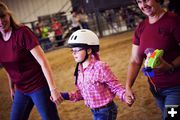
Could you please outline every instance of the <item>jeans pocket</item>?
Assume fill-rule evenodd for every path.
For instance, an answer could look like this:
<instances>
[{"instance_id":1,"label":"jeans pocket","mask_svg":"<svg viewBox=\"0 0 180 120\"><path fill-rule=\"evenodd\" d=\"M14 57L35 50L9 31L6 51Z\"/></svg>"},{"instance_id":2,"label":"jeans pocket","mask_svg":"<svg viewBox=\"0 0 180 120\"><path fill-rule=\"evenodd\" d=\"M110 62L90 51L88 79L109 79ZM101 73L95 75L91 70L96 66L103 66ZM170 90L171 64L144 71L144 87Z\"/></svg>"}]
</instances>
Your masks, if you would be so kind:
<instances>
[{"instance_id":1,"label":"jeans pocket","mask_svg":"<svg viewBox=\"0 0 180 120\"><path fill-rule=\"evenodd\" d=\"M109 118L110 116L110 120L116 120L118 110L117 112L117 108L116 104L114 104L111 109L110 111L110 115Z\"/></svg>"}]
</instances>

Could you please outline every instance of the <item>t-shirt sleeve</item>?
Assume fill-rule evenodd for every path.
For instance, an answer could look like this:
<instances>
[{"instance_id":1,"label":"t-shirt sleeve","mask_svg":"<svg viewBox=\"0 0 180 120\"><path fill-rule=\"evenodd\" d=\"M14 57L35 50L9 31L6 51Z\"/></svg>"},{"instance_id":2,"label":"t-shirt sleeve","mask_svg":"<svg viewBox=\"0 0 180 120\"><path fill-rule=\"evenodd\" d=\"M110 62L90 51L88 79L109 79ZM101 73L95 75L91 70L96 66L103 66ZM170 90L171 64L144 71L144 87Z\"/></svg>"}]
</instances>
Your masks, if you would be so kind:
<instances>
[{"instance_id":1,"label":"t-shirt sleeve","mask_svg":"<svg viewBox=\"0 0 180 120\"><path fill-rule=\"evenodd\" d=\"M136 28L133 38L132 43L136 45L140 45L140 38L141 34L143 31L145 25L145 21L144 21L140 23Z\"/></svg>"},{"instance_id":2,"label":"t-shirt sleeve","mask_svg":"<svg viewBox=\"0 0 180 120\"><path fill-rule=\"evenodd\" d=\"M176 40L180 47L180 17L178 15L177 18L175 22L173 23L175 23L174 36Z\"/></svg>"},{"instance_id":3,"label":"t-shirt sleeve","mask_svg":"<svg viewBox=\"0 0 180 120\"><path fill-rule=\"evenodd\" d=\"M38 39L37 38L33 32L27 27L23 27L22 30L22 35L23 39L22 37L23 43L23 44L27 50L31 50L32 49L36 46L39 45Z\"/></svg>"},{"instance_id":4,"label":"t-shirt sleeve","mask_svg":"<svg viewBox=\"0 0 180 120\"><path fill-rule=\"evenodd\" d=\"M132 43L136 45L139 45L140 43L140 38L139 38L137 29L136 29L134 34Z\"/></svg>"}]
</instances>

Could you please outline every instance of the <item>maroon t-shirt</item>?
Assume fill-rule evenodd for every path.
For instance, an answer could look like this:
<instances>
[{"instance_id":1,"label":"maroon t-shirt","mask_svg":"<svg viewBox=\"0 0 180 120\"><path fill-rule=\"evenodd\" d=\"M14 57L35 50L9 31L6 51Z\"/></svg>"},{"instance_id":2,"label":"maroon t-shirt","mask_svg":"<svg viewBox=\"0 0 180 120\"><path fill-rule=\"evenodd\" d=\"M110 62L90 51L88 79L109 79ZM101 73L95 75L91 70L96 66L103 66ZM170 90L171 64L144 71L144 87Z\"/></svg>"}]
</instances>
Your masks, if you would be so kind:
<instances>
[{"instance_id":1,"label":"maroon t-shirt","mask_svg":"<svg viewBox=\"0 0 180 120\"><path fill-rule=\"evenodd\" d=\"M170 63L176 58L179 56L180 56L180 18L174 14L169 12L166 12L160 20L153 24L149 24L149 23L148 19L146 19L142 22L139 25L136 29L133 40L133 44L138 45L140 48L140 55L145 58L146 56L144 52L147 49L145 48L163 49L164 51L164 53L163 58L169 63ZM160 70L156 69L155 70L155 77L153 77L153 80L156 86L160 88L176 86L176 85L180 85L180 68L177 68L174 73L158 71Z\"/></svg>"},{"instance_id":2,"label":"maroon t-shirt","mask_svg":"<svg viewBox=\"0 0 180 120\"><path fill-rule=\"evenodd\" d=\"M21 26L21 27L17 29L13 29L12 32L10 39L8 41L4 41L1 34L0 35L0 63L6 70L8 72L13 83L16 84L17 89L21 90L23 92L28 93L26 92L31 92L48 84L45 78L40 65L39 64L30 52L30 50L34 48L35 46L39 45L38 41L34 34L29 28L25 26Z\"/></svg>"}]
</instances>

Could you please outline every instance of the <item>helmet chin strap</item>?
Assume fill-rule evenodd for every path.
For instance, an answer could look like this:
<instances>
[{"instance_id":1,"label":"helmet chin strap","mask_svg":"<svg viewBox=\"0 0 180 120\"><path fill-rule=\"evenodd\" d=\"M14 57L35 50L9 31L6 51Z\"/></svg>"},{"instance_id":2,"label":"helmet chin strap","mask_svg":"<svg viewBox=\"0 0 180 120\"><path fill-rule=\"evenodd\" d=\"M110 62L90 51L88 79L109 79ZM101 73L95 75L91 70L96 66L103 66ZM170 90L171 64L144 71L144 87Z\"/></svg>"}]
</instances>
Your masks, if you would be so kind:
<instances>
[{"instance_id":1,"label":"helmet chin strap","mask_svg":"<svg viewBox=\"0 0 180 120\"><path fill-rule=\"evenodd\" d=\"M85 60L81 60L83 61L77 63L76 66L74 73L75 83L77 86L78 74L78 68L79 64L81 64L88 59L88 53L86 48L86 55L84 59Z\"/></svg>"},{"instance_id":2,"label":"helmet chin strap","mask_svg":"<svg viewBox=\"0 0 180 120\"><path fill-rule=\"evenodd\" d=\"M88 55L87 48L86 50L86 55L84 59L85 60L83 60L80 62L79 63L81 64L87 60L89 56Z\"/></svg>"}]
</instances>

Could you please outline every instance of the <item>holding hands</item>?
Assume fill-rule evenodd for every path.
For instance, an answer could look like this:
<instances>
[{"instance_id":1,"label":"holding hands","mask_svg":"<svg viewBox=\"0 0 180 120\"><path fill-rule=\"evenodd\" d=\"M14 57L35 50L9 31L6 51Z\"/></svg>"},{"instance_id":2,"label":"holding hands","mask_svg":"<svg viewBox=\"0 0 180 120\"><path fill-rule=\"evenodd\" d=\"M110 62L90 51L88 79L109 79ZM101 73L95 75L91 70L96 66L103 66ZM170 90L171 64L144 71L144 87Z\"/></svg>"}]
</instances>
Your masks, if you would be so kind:
<instances>
[{"instance_id":1,"label":"holding hands","mask_svg":"<svg viewBox=\"0 0 180 120\"><path fill-rule=\"evenodd\" d=\"M125 102L127 103L130 108L135 101L135 96L131 88L129 88L127 89L126 90L124 98Z\"/></svg>"},{"instance_id":2,"label":"holding hands","mask_svg":"<svg viewBox=\"0 0 180 120\"><path fill-rule=\"evenodd\" d=\"M57 105L63 102L64 99L63 98L59 93L59 92L56 88L51 90L49 91L51 91L51 95L50 98L52 102L53 102Z\"/></svg>"}]
</instances>

